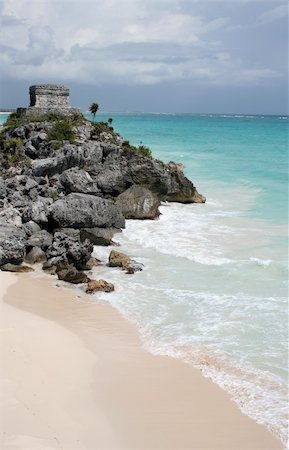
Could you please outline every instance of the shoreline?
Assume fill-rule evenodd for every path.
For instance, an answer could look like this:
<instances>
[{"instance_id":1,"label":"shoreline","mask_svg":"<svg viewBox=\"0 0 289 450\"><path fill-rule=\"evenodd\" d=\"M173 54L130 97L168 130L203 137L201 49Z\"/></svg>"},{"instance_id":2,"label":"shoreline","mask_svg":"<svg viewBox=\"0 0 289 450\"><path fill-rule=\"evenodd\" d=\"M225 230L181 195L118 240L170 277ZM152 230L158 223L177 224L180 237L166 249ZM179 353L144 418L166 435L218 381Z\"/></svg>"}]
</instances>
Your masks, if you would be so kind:
<instances>
[{"instance_id":1,"label":"shoreline","mask_svg":"<svg viewBox=\"0 0 289 450\"><path fill-rule=\"evenodd\" d=\"M282 444L261 425L244 415L226 393L197 370L181 361L170 357L153 355L142 347L138 332L134 326L111 306L82 297L72 290L54 287L49 279L0 272L1 281L2 337L4 347L1 351L3 366L2 380L3 392L3 449L60 449L66 450L129 449L158 449L257 450L282 449Z\"/></svg>"}]
</instances>

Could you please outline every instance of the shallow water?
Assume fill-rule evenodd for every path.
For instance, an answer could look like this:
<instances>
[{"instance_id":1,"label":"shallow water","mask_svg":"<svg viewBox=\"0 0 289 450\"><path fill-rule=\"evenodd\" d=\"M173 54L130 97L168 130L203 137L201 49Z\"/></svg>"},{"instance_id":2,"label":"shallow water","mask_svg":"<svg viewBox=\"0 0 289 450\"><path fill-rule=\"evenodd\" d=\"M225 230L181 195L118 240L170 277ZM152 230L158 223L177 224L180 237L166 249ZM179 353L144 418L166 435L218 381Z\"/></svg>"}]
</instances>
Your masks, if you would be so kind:
<instances>
[{"instance_id":1,"label":"shallow water","mask_svg":"<svg viewBox=\"0 0 289 450\"><path fill-rule=\"evenodd\" d=\"M186 173L195 183L199 191L207 197L206 205L183 205L172 203L162 205L160 219L153 221L128 221L125 231L114 238L123 250L145 265L145 270L131 277L119 271L103 268L101 274L116 284L116 293L102 296L139 326L145 346L155 353L168 354L181 358L199 368L230 393L243 411L259 422L264 423L285 442L287 422L288 338L288 259L287 220L288 214L287 175L288 119L279 117L243 117L151 115L115 115L114 127L135 144L142 142L151 147L154 155L166 161L181 161L185 166ZM96 254L106 259L110 249L96 248Z\"/></svg>"}]
</instances>

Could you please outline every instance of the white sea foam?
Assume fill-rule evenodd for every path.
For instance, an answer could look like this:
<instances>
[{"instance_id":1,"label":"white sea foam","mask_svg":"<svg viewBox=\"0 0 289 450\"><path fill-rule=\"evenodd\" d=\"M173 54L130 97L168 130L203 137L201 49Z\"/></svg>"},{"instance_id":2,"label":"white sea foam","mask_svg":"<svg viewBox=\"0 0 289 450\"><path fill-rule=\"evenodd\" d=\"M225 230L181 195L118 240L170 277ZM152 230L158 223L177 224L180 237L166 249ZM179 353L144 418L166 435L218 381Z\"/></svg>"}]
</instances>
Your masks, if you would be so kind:
<instances>
[{"instance_id":1,"label":"white sea foam","mask_svg":"<svg viewBox=\"0 0 289 450\"><path fill-rule=\"evenodd\" d=\"M267 371L252 368L245 359L240 363L232 359L226 350L221 350L220 345L226 348L226 340L236 351L237 356L242 360L240 350L238 353L239 339L234 340L234 331L242 332L242 317L234 323L241 311L236 311L237 303L242 304L242 309L252 308L257 310L256 298L246 298L241 296L233 298L225 295L218 295L208 292L192 292L188 290L160 289L143 285L131 278L127 281L127 277L116 270L118 290L110 296L109 300L120 312L126 316L140 328L144 347L155 354L167 355L180 358L201 370L204 375L210 378L221 387L227 391L243 412L257 421L264 424L277 436L285 442L287 426L287 405L286 388L280 377ZM225 322L222 318L227 317L228 303L231 303L231 318ZM267 298L267 307L271 308L270 303L273 299ZM250 350L258 353L258 348ZM103 293L102 299L108 299ZM197 305L203 305L198 310ZM215 304L215 311L212 310ZM211 314L207 313L211 309Z\"/></svg>"},{"instance_id":2,"label":"white sea foam","mask_svg":"<svg viewBox=\"0 0 289 450\"><path fill-rule=\"evenodd\" d=\"M243 188L232 192L230 196L216 195L206 205L194 205L164 204L161 208L162 215L158 221L127 221L125 230L113 238L121 245L120 249L145 265L145 270L130 277L118 269L109 269L105 266L96 268L97 277L104 277L115 284L117 290L109 296L101 293L101 298L108 301L140 328L144 344L150 351L182 358L199 369L228 392L244 412L269 428L285 441L286 425L287 398L283 388L288 376L286 372L287 344L286 312L288 312L286 292L283 285L286 267L279 257L283 250L276 245L275 236L284 233L283 228L274 228L274 224L256 220L250 222L244 213L253 205L258 191ZM97 247L95 255L106 261L111 248Z\"/></svg>"}]
</instances>

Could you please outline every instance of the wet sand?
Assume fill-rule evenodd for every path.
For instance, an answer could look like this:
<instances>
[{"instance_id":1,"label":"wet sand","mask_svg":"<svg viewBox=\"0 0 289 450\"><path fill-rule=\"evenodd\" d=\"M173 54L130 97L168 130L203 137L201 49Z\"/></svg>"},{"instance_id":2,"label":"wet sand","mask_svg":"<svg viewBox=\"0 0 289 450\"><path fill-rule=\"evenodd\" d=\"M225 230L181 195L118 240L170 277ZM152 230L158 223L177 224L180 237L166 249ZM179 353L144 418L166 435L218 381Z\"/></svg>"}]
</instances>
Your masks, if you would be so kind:
<instances>
[{"instance_id":1,"label":"wet sand","mask_svg":"<svg viewBox=\"0 0 289 450\"><path fill-rule=\"evenodd\" d=\"M283 445L264 428L242 414L226 393L195 369L179 360L168 357L152 355L142 348L137 329L110 306L84 297L79 298L74 290L55 287L51 278L37 278L27 274L8 274L0 271L1 320L1 450L94 450L143 449L158 450L162 449L227 450L281 450Z\"/></svg>"}]
</instances>

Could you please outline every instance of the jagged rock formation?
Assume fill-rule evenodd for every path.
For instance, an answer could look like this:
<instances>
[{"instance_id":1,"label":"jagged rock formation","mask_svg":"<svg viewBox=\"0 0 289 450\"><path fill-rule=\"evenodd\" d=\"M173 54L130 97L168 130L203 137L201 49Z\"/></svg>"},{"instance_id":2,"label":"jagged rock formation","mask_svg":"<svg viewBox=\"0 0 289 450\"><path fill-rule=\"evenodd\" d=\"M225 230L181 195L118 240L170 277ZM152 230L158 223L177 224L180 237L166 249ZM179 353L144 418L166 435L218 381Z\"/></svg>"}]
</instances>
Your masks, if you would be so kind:
<instances>
[{"instance_id":1,"label":"jagged rock formation","mask_svg":"<svg viewBox=\"0 0 289 450\"><path fill-rule=\"evenodd\" d=\"M68 118L62 115L44 117L42 113L38 118L20 114L12 117L0 134L0 266L11 264L19 265L24 261L29 264L42 263L45 271L58 275L59 279L76 283L90 281L82 270L89 270L97 263L91 256L93 245L108 245L112 243L113 234L125 227L125 218L152 219L159 216L158 208L161 201L176 201L184 203L204 202L205 198L198 193L192 182L185 177L181 166L173 162L166 164L151 157L149 149L142 147L136 148L125 141L106 123L92 123L79 115ZM30 91L32 108L56 107L55 97L52 92L49 106L47 90L38 87ZM130 273L143 269L140 264L117 252L111 252L109 265L121 267ZM68 94L58 88L57 108L64 109L68 106Z\"/></svg>"}]
</instances>

